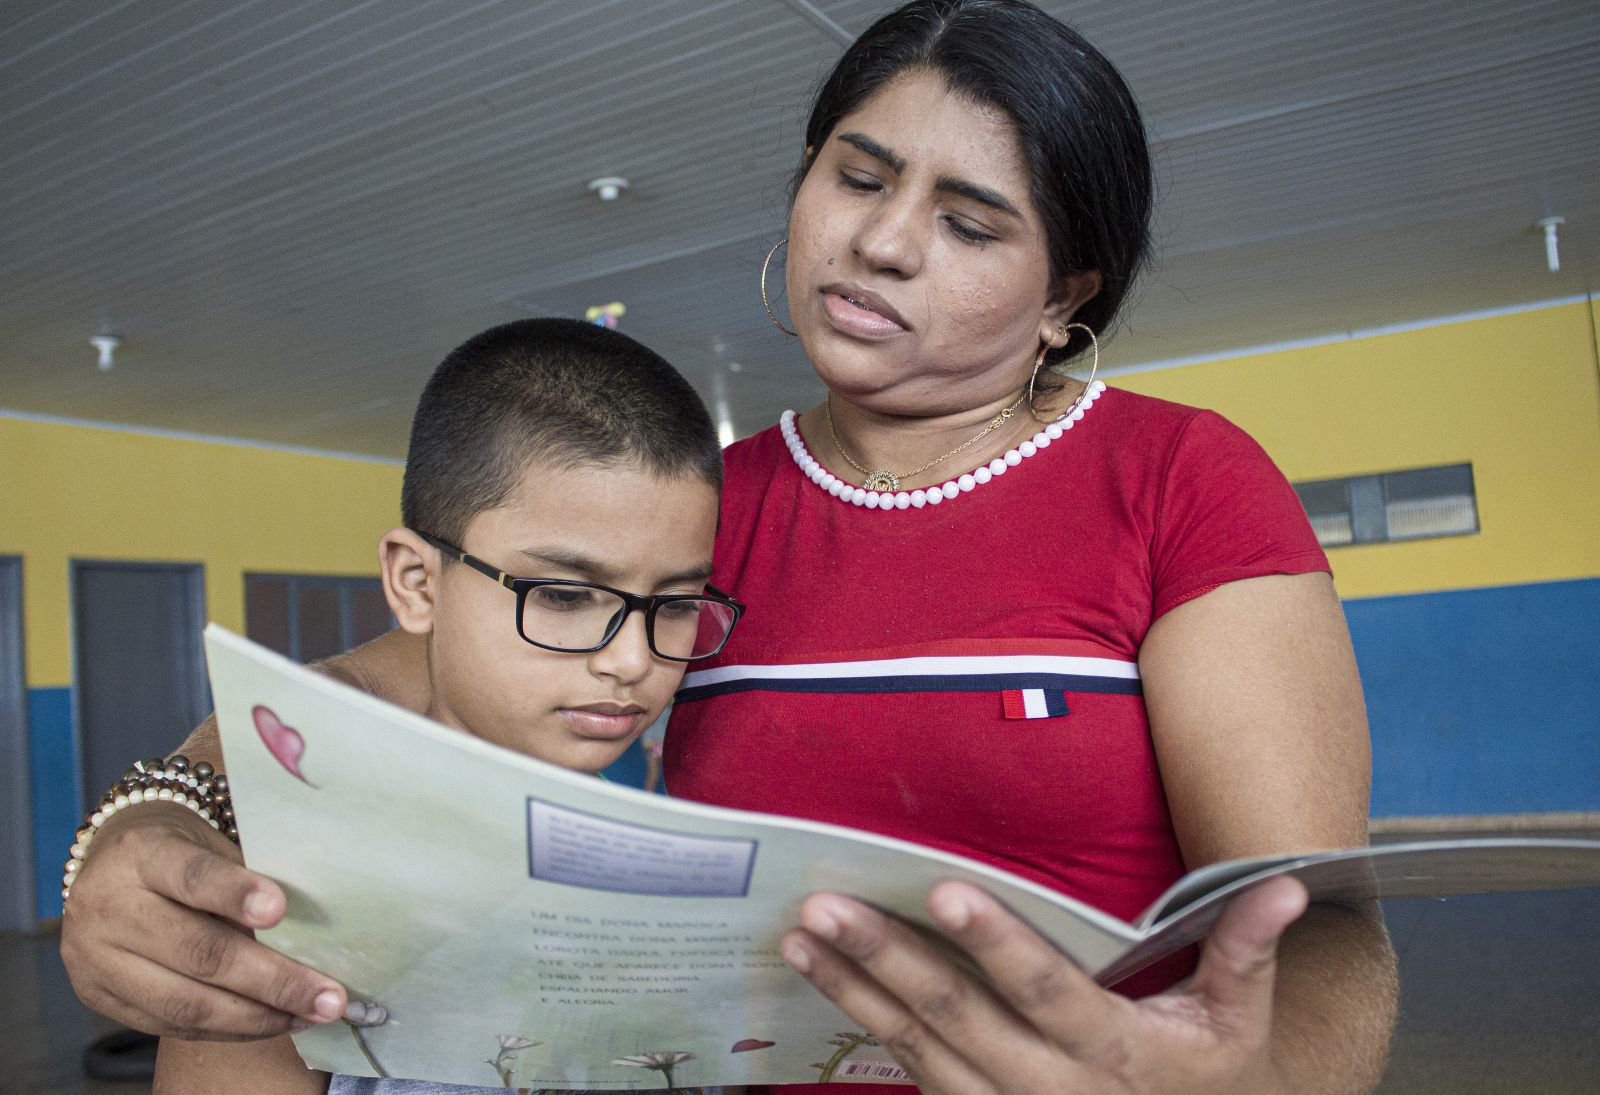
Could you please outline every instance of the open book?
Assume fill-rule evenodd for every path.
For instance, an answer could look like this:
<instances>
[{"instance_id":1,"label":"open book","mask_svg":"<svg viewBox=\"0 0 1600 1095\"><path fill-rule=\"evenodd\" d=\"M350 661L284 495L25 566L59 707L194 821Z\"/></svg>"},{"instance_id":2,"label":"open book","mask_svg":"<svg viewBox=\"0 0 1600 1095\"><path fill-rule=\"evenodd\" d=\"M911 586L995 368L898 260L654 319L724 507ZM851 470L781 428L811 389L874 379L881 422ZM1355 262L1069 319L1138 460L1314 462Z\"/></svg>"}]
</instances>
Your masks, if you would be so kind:
<instances>
[{"instance_id":1,"label":"open book","mask_svg":"<svg viewBox=\"0 0 1600 1095\"><path fill-rule=\"evenodd\" d=\"M846 892L929 928L922 901L933 883L954 877L984 886L1105 984L1204 937L1229 896L1267 876L1294 873L1318 900L1427 895L1600 884L1600 840L1502 840L1427 842L1226 862L1189 873L1132 925L1009 873L951 854L842 827L702 805L612 785L511 752L378 700L212 626L205 640L238 825L248 866L282 882L290 903L281 926L259 934L267 945L341 980L369 1008L365 1024L338 1023L301 1032L294 1039L307 1064L330 1071L514 1088L644 1089L725 1084L904 1079L886 1053L786 966L776 951L804 896L822 889Z\"/></svg>"}]
</instances>

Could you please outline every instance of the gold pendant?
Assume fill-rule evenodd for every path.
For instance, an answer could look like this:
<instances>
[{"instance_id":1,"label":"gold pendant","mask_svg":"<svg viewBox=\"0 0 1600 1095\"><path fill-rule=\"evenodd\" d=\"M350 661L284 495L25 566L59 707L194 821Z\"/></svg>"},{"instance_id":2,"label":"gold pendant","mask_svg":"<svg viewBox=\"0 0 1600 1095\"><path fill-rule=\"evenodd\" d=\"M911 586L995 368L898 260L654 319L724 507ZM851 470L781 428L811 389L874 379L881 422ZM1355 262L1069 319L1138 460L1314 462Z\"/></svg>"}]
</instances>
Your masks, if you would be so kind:
<instances>
[{"instance_id":1,"label":"gold pendant","mask_svg":"<svg viewBox=\"0 0 1600 1095\"><path fill-rule=\"evenodd\" d=\"M900 488L899 479L895 474L887 470L881 469L870 474L863 484L864 488L869 491L886 492L897 492Z\"/></svg>"}]
</instances>

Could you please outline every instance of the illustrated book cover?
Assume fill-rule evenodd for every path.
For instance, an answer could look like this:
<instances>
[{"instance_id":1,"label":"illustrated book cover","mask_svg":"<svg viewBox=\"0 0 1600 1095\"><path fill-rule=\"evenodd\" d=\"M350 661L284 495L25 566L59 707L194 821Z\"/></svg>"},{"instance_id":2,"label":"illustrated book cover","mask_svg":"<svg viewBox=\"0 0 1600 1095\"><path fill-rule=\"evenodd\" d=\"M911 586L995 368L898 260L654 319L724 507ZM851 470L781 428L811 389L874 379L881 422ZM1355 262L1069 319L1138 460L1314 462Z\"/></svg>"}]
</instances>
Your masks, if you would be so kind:
<instances>
[{"instance_id":1,"label":"illustrated book cover","mask_svg":"<svg viewBox=\"0 0 1600 1095\"><path fill-rule=\"evenodd\" d=\"M282 923L257 935L266 945L342 981L366 1017L303 1030L294 1040L307 1065L336 1072L520 1089L648 1090L748 1083L891 1082L907 1078L885 1051L784 964L776 948L806 895L821 890L845 892L928 928L924 897L936 882L953 877L984 886L1105 985L1205 936L1229 895L1268 876L1292 872L1321 900L1414 896L1600 884L1600 840L1506 840L1422 842L1219 863L1188 874L1132 925L1009 873L948 853L837 826L708 806L612 784L508 751L339 683L212 625L205 638L226 764L246 863L281 883L290 901Z\"/></svg>"}]
</instances>

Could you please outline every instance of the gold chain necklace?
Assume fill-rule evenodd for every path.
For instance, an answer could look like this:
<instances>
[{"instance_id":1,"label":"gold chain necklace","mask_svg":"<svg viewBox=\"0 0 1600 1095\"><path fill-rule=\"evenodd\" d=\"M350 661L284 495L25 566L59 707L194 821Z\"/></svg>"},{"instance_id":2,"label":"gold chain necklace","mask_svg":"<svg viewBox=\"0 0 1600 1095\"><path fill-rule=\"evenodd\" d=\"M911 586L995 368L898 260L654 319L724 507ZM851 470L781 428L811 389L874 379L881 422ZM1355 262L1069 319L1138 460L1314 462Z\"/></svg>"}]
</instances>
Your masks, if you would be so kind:
<instances>
[{"instance_id":1,"label":"gold chain necklace","mask_svg":"<svg viewBox=\"0 0 1600 1095\"><path fill-rule=\"evenodd\" d=\"M849 465L867 477L862 486L868 491L887 492L898 492L902 479L909 479L957 455L1001 427L1012 415L1028 395L1025 391L1014 403L999 412L982 431L955 448L900 476L884 468L872 470L857 462L845 449L836 432L831 414L831 390L825 398L825 416L831 437L836 449Z\"/></svg>"}]
</instances>

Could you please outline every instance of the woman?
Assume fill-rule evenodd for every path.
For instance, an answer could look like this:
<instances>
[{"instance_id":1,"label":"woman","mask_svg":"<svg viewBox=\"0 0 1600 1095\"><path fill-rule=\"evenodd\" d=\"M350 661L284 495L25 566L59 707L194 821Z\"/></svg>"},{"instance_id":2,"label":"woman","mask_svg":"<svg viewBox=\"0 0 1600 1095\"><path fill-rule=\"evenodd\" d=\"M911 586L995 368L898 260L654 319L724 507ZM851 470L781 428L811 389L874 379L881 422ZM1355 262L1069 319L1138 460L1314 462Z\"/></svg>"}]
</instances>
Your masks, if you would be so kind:
<instances>
[{"instance_id":1,"label":"woman","mask_svg":"<svg viewBox=\"0 0 1600 1095\"><path fill-rule=\"evenodd\" d=\"M1030 6L1010 0L919 0L879 20L845 55L817 98L792 205L784 270L792 326L829 392L824 404L730 449L718 578L752 609L717 668L687 678L667 741L666 778L675 795L871 828L983 858L1130 917L1186 868L1233 856L1364 843L1368 765L1359 683L1327 567L1290 488L1252 441L1217 416L1060 377L1067 356L1090 363L1146 253L1151 177L1141 123L1122 79L1084 40ZM1393 961L1375 911L1317 907L1278 940L1305 897L1289 882L1236 901L1187 980L1188 966L1151 970L1127 997L1101 991L979 891L950 883L930 894L930 912L994 977L993 991L866 907L837 894L813 897L784 947L790 961L894 1053L926 1091L1359 1091L1375 1084L1393 1020ZM155 809L104 834L75 888L62 948L86 1002L144 1028L255 1036L343 1005L339 989L195 913L205 909L249 927L276 922L283 898L216 847ZM382 642L345 664L361 684L421 707L414 650Z\"/></svg>"}]
</instances>

